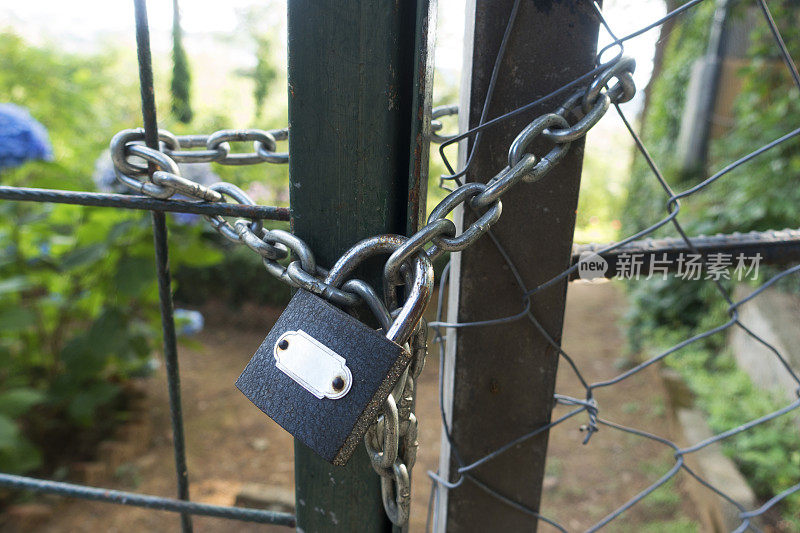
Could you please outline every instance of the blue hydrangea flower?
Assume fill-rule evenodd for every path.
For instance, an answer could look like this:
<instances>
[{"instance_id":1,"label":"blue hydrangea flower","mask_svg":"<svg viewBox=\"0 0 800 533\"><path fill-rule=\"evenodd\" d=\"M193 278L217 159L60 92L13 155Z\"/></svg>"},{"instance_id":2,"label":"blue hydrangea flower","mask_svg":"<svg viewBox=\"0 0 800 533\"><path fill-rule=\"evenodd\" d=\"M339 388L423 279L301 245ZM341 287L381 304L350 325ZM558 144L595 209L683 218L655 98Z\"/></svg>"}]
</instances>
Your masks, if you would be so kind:
<instances>
[{"instance_id":1,"label":"blue hydrangea flower","mask_svg":"<svg viewBox=\"0 0 800 533\"><path fill-rule=\"evenodd\" d=\"M197 334L203 330L204 324L204 317L199 311L177 308L174 312L174 317L176 324L176 328L178 336L192 336Z\"/></svg>"},{"instance_id":2,"label":"blue hydrangea flower","mask_svg":"<svg viewBox=\"0 0 800 533\"><path fill-rule=\"evenodd\" d=\"M44 126L33 118L26 109L10 103L0 104L0 169L16 167L30 160L52 160L53 156L52 149L47 131Z\"/></svg>"}]
</instances>

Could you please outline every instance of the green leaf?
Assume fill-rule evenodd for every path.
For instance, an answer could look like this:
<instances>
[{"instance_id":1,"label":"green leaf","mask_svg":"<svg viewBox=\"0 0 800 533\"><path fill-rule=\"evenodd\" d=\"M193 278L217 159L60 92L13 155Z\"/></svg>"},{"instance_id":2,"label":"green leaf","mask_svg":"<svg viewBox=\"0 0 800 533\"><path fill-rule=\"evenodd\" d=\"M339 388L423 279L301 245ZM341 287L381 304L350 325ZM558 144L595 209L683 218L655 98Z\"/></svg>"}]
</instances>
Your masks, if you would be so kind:
<instances>
[{"instance_id":1,"label":"green leaf","mask_svg":"<svg viewBox=\"0 0 800 533\"><path fill-rule=\"evenodd\" d=\"M80 388L82 383L87 379L98 374L106 367L106 355L100 350L95 350L96 346L91 343L88 334L79 334L71 339L61 350L61 358L66 368L66 372L59 381L61 386L54 384L56 388L64 388L63 394L69 395L73 387Z\"/></svg>"},{"instance_id":2,"label":"green leaf","mask_svg":"<svg viewBox=\"0 0 800 533\"><path fill-rule=\"evenodd\" d=\"M97 317L89 330L87 339L90 345L90 350L106 358L119 353L125 347L127 343L128 332L126 326L127 319L121 311L115 308L107 308Z\"/></svg>"},{"instance_id":3,"label":"green leaf","mask_svg":"<svg viewBox=\"0 0 800 533\"><path fill-rule=\"evenodd\" d=\"M126 257L121 258L117 266L117 270L114 275L114 283L117 291L123 295L133 297L139 296L150 285L155 283L155 277L153 261L151 257Z\"/></svg>"},{"instance_id":4,"label":"green leaf","mask_svg":"<svg viewBox=\"0 0 800 533\"><path fill-rule=\"evenodd\" d=\"M0 414L9 416L13 418L19 417L26 412L32 407L44 401L46 396L43 392L29 388L17 388L0 393Z\"/></svg>"},{"instance_id":5,"label":"green leaf","mask_svg":"<svg viewBox=\"0 0 800 533\"><path fill-rule=\"evenodd\" d=\"M18 427L13 419L5 415L0 415L0 449L9 448L13 447L17 442L20 436Z\"/></svg>"},{"instance_id":6,"label":"green leaf","mask_svg":"<svg viewBox=\"0 0 800 533\"><path fill-rule=\"evenodd\" d=\"M11 307L0 311L0 331L9 332L17 332L28 328L33 325L35 318L35 314L31 310L24 307Z\"/></svg>"},{"instance_id":7,"label":"green leaf","mask_svg":"<svg viewBox=\"0 0 800 533\"><path fill-rule=\"evenodd\" d=\"M61 257L60 264L64 270L70 270L82 266L97 262L105 256L108 247L103 243L97 243L92 245L78 248L72 250Z\"/></svg>"},{"instance_id":8,"label":"green leaf","mask_svg":"<svg viewBox=\"0 0 800 533\"><path fill-rule=\"evenodd\" d=\"M0 471L16 474L26 473L40 466L42 461L41 451L22 435L13 421L0 415Z\"/></svg>"},{"instance_id":9,"label":"green leaf","mask_svg":"<svg viewBox=\"0 0 800 533\"><path fill-rule=\"evenodd\" d=\"M26 212L22 214L17 218L17 222L21 225L26 225L33 224L40 221L45 220L49 217L49 210L45 209L34 209Z\"/></svg>"},{"instance_id":10,"label":"green leaf","mask_svg":"<svg viewBox=\"0 0 800 533\"><path fill-rule=\"evenodd\" d=\"M31 285L30 281L24 276L18 276L0 280L0 295L22 291L30 287Z\"/></svg>"},{"instance_id":11,"label":"green leaf","mask_svg":"<svg viewBox=\"0 0 800 533\"><path fill-rule=\"evenodd\" d=\"M110 230L108 234L108 240L114 242L115 242L128 233L133 229L136 228L139 223L135 220L125 220L114 225Z\"/></svg>"},{"instance_id":12,"label":"green leaf","mask_svg":"<svg viewBox=\"0 0 800 533\"><path fill-rule=\"evenodd\" d=\"M222 261L225 256L218 248L214 248L198 240L179 247L174 250L175 262L179 265L193 267L205 267L212 266Z\"/></svg>"},{"instance_id":13,"label":"green leaf","mask_svg":"<svg viewBox=\"0 0 800 533\"><path fill-rule=\"evenodd\" d=\"M92 423L96 410L105 405L106 405L116 397L120 390L118 386L107 382L102 382L94 384L88 388L76 394L72 399L68 407L68 412L71 417L78 422L84 425L88 425Z\"/></svg>"}]
</instances>

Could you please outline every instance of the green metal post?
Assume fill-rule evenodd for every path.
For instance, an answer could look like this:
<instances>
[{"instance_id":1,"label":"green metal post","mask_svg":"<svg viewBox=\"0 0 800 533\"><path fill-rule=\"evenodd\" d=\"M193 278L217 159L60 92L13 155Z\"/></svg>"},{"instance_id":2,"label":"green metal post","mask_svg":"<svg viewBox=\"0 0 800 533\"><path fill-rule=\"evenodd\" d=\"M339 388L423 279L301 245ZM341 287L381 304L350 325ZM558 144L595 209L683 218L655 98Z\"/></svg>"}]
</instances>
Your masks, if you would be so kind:
<instances>
[{"instance_id":1,"label":"green metal post","mask_svg":"<svg viewBox=\"0 0 800 533\"><path fill-rule=\"evenodd\" d=\"M404 234L414 229L424 212L423 191L426 184L428 112L430 105L430 27L431 0L388 2L377 0L290 0L288 4L288 63L292 231L309 244L321 266L330 267L345 250L363 238L384 233ZM392 529L382 505L379 477L371 468L366 453L357 452L345 468L331 466L298 441L295 445L295 473L298 529L305 532L328 531L378 532ZM380 266L377 262L368 266L359 276L373 284L379 280Z\"/></svg>"}]
</instances>

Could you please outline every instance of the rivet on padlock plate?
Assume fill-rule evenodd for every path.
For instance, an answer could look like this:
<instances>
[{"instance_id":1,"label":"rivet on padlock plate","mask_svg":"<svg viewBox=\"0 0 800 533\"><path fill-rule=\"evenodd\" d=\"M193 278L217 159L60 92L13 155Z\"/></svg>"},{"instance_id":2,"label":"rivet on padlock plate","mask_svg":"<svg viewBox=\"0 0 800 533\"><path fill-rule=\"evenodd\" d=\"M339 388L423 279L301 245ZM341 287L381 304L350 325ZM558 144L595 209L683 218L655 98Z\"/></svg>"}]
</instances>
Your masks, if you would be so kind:
<instances>
[{"instance_id":1,"label":"rivet on padlock plate","mask_svg":"<svg viewBox=\"0 0 800 533\"><path fill-rule=\"evenodd\" d=\"M383 407L383 403L409 362L410 353L378 331L371 328L317 296L299 289L235 384L253 403L290 433L329 462L343 466L361 444L364 435Z\"/></svg>"}]
</instances>

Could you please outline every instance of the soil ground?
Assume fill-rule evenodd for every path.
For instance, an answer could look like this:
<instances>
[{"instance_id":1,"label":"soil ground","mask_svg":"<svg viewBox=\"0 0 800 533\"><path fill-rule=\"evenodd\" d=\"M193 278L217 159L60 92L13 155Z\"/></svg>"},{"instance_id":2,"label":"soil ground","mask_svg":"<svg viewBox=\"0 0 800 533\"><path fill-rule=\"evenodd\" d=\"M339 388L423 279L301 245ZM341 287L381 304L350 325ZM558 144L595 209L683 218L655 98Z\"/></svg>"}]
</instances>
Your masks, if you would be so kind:
<instances>
[{"instance_id":1,"label":"soil ground","mask_svg":"<svg viewBox=\"0 0 800 533\"><path fill-rule=\"evenodd\" d=\"M279 309L253 308L230 310L205 310L207 327L194 346L181 348L180 361L186 436L192 500L229 506L243 483L259 483L293 489L292 438L257 410L232 384L279 314ZM603 427L585 447L579 427L586 422L578 416L552 430L542 513L564 525L570 531L584 530L649 485L673 465L665 446ZM615 364L625 348L618 322L624 311L624 299L613 284L572 284L569 290L564 346L591 382L617 375ZM148 383L148 408L155 432L149 451L105 480L104 487L168 496L175 494L166 387L163 368ZM37 532L170 532L179 530L178 517L171 513L83 501L59 500L51 519L38 528ZM669 437L664 392L654 368L597 394L601 417ZM423 478L426 470L435 470L438 461L440 430L437 396L437 349L432 351L418 387L419 454L415 472L411 532L424 531L430 484ZM696 516L680 490L680 482L667 484L607 527L607 531L681 532L697 530ZM287 530L282 528L199 517L194 520L196 532L267 532ZM560 366L557 392L582 398L582 388L565 365Z\"/></svg>"}]
</instances>

